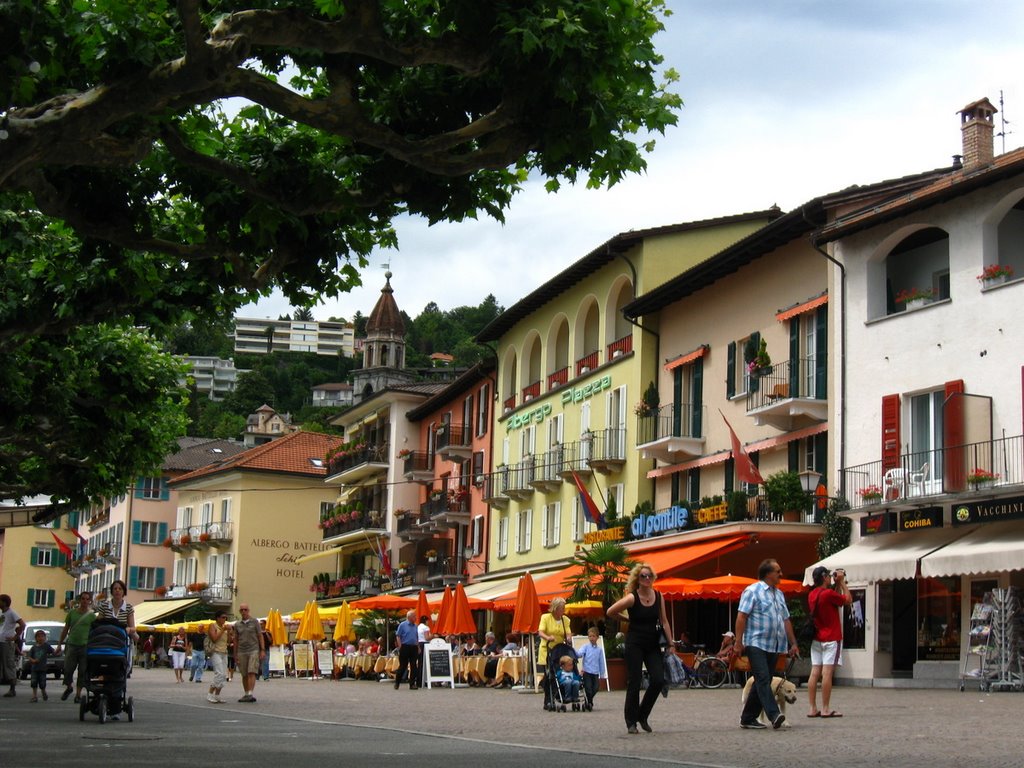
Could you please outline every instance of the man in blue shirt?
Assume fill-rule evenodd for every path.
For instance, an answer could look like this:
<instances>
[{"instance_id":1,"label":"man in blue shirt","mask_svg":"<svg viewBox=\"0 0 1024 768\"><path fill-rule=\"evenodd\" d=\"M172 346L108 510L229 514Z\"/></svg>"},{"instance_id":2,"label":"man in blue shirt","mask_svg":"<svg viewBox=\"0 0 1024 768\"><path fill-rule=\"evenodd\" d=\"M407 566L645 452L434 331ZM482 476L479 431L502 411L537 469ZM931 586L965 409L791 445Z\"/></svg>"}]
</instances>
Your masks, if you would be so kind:
<instances>
[{"instance_id":1,"label":"man in blue shirt","mask_svg":"<svg viewBox=\"0 0 1024 768\"><path fill-rule=\"evenodd\" d=\"M759 565L759 581L747 587L741 595L735 629L736 640L734 645L736 656L746 653L755 682L741 712L740 727L750 729L767 728L758 718L763 710L775 729L780 728L785 720L772 693L771 681L778 654L787 652L791 656L798 655L798 647L784 596L777 586L782 577L782 570L775 559L766 559Z\"/></svg>"},{"instance_id":2,"label":"man in blue shirt","mask_svg":"<svg viewBox=\"0 0 1024 768\"><path fill-rule=\"evenodd\" d=\"M409 610L406 615L406 620L399 624L396 633L399 656L399 665L395 678L394 689L398 689L408 673L410 691L419 688L417 684L418 676L417 672L419 655L418 634L415 610Z\"/></svg>"}]
</instances>

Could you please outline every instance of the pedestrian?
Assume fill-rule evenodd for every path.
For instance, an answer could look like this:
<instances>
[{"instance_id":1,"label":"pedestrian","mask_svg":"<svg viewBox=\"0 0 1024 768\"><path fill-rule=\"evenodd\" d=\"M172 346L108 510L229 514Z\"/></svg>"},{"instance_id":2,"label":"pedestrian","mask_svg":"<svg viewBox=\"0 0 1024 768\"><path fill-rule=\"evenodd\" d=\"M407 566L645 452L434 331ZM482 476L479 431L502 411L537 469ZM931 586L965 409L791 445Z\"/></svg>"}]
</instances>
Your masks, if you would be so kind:
<instances>
[{"instance_id":1,"label":"pedestrian","mask_svg":"<svg viewBox=\"0 0 1024 768\"><path fill-rule=\"evenodd\" d=\"M139 638L136 630L133 604L126 602L127 586L123 580L117 579L112 582L109 588L110 597L106 600L101 600L94 605L98 620L114 620L125 630L133 643L137 643Z\"/></svg>"},{"instance_id":2,"label":"pedestrian","mask_svg":"<svg viewBox=\"0 0 1024 768\"><path fill-rule=\"evenodd\" d=\"M427 643L432 639L432 635L429 623L429 617L425 615L421 615L417 627L418 657L419 661L417 675L416 674L417 685L422 686L426 684L426 664L424 663L427 658L426 647Z\"/></svg>"},{"instance_id":3,"label":"pedestrian","mask_svg":"<svg viewBox=\"0 0 1024 768\"><path fill-rule=\"evenodd\" d=\"M736 656L746 654L754 680L753 686L741 712L740 727L748 729L768 728L759 719L762 709L775 730L780 728L785 721L772 692L771 681L779 653L788 653L791 657L800 654L785 598L777 586L782 577L782 569L775 559L765 559L758 568L758 581L745 588L740 598L736 622L734 647Z\"/></svg>"},{"instance_id":4,"label":"pedestrian","mask_svg":"<svg viewBox=\"0 0 1024 768\"><path fill-rule=\"evenodd\" d=\"M155 659L155 649L154 636L150 633L143 644L142 649L144 657L143 664L145 669L150 669L152 666Z\"/></svg>"},{"instance_id":5,"label":"pedestrian","mask_svg":"<svg viewBox=\"0 0 1024 768\"><path fill-rule=\"evenodd\" d=\"M188 650L190 654L190 674L189 681L197 683L201 683L203 674L207 664L205 646L206 635L204 627L201 624L196 631L188 634Z\"/></svg>"},{"instance_id":6,"label":"pedestrian","mask_svg":"<svg viewBox=\"0 0 1024 768\"><path fill-rule=\"evenodd\" d=\"M624 712L628 733L637 734L637 724L649 733L653 730L648 721L655 702L665 687L663 648L667 648L673 633L667 619L664 600L654 586L657 574L648 563L638 563L630 572L624 591L624 596L607 610L608 619L620 620L628 610L629 628L625 638L624 656L627 673L627 687ZM640 695L643 666L647 668L649 683L641 701Z\"/></svg>"},{"instance_id":7,"label":"pedestrian","mask_svg":"<svg viewBox=\"0 0 1024 768\"><path fill-rule=\"evenodd\" d=\"M409 610L406 615L406 619L397 626L396 635L399 663L395 679L394 687L397 691L408 673L409 689L414 690L418 689L417 681L418 659L419 654L418 635L415 610Z\"/></svg>"},{"instance_id":8,"label":"pedestrian","mask_svg":"<svg viewBox=\"0 0 1024 768\"><path fill-rule=\"evenodd\" d=\"M243 686L243 696L237 701L247 703L255 703L254 689L266 651L259 620L251 616L249 605L243 604L238 607L241 617L234 624L233 642L236 668L240 674Z\"/></svg>"},{"instance_id":9,"label":"pedestrian","mask_svg":"<svg viewBox=\"0 0 1024 768\"><path fill-rule=\"evenodd\" d=\"M273 639L271 634L268 630L265 618L260 620L261 631L263 635L263 644L266 652L262 660L261 669L263 680L267 682L270 678L270 671L269 667L270 663L270 650L273 644Z\"/></svg>"},{"instance_id":10,"label":"pedestrian","mask_svg":"<svg viewBox=\"0 0 1024 768\"><path fill-rule=\"evenodd\" d=\"M540 638L537 660L537 667L536 672L541 675L545 710L554 710L556 699L553 678L546 673L549 662L549 652L559 645L571 642L571 631L569 619L565 615L565 608L566 602L564 598L559 597L551 600L548 611L541 616L537 633Z\"/></svg>"},{"instance_id":11,"label":"pedestrian","mask_svg":"<svg viewBox=\"0 0 1024 768\"><path fill-rule=\"evenodd\" d=\"M599 688L599 681L607 678L607 663L603 645L599 643L600 636L597 627L592 626L587 631L588 642L582 645L578 652L582 674L583 687L588 708L592 706Z\"/></svg>"},{"instance_id":12,"label":"pedestrian","mask_svg":"<svg viewBox=\"0 0 1024 768\"><path fill-rule=\"evenodd\" d=\"M218 610L215 615L214 623L208 627L207 632L210 642L210 649L211 665L214 675L213 683L209 687L207 700L212 703L224 703L220 696L227 677L228 652L231 629L226 623L227 615L224 610Z\"/></svg>"},{"instance_id":13,"label":"pedestrian","mask_svg":"<svg viewBox=\"0 0 1024 768\"><path fill-rule=\"evenodd\" d=\"M47 634L45 630L36 630L34 638L34 643L26 653L30 661L30 675L32 694L31 703L36 703L38 699L37 690L40 692L44 701L49 699L46 691L47 671L47 659L54 654L54 649L47 641Z\"/></svg>"},{"instance_id":14,"label":"pedestrian","mask_svg":"<svg viewBox=\"0 0 1024 768\"><path fill-rule=\"evenodd\" d=\"M1 682L10 686L8 691L2 695L7 698L16 696L17 673L17 655L22 636L25 629L25 621L13 610L10 596L6 594L0 594L0 616L3 620L0 624L0 674Z\"/></svg>"},{"instance_id":15,"label":"pedestrian","mask_svg":"<svg viewBox=\"0 0 1024 768\"><path fill-rule=\"evenodd\" d=\"M74 692L75 696L74 702L79 704L85 679L87 675L86 662L86 649L90 628L97 615L92 610L92 592L84 591L79 595L78 603L67 612L64 626L58 643L57 654L64 646L64 659L63 682L65 689L61 697L63 702Z\"/></svg>"},{"instance_id":16,"label":"pedestrian","mask_svg":"<svg viewBox=\"0 0 1024 768\"><path fill-rule=\"evenodd\" d=\"M183 675L188 649L188 639L184 627L179 627L170 644L170 652L175 679L176 683L184 683Z\"/></svg>"},{"instance_id":17,"label":"pedestrian","mask_svg":"<svg viewBox=\"0 0 1024 768\"><path fill-rule=\"evenodd\" d=\"M831 694L835 669L841 665L842 628L839 609L852 603L852 596L846 582L845 570L837 570L831 575L826 566L818 566L812 573L814 587L808 596L808 604L815 628L815 637L811 645L811 671L808 680L809 711L808 716L826 718L843 717L831 707ZM822 689L822 708L818 710L816 700L816 687L820 678Z\"/></svg>"}]
</instances>

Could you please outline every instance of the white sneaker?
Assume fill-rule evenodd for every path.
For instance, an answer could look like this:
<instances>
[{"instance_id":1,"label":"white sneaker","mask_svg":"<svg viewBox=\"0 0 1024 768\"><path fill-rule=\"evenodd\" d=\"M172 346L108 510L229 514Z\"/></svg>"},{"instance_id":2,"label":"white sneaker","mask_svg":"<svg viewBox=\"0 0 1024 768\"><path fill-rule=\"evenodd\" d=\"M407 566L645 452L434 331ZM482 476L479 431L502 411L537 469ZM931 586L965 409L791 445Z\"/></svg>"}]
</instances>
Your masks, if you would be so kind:
<instances>
[{"instance_id":1,"label":"white sneaker","mask_svg":"<svg viewBox=\"0 0 1024 768\"><path fill-rule=\"evenodd\" d=\"M215 703L221 704L223 703L227 703L223 699L216 695L215 699Z\"/></svg>"},{"instance_id":2,"label":"white sneaker","mask_svg":"<svg viewBox=\"0 0 1024 768\"><path fill-rule=\"evenodd\" d=\"M218 699L217 698L214 694L211 693L206 696L209 703L218 703Z\"/></svg>"}]
</instances>

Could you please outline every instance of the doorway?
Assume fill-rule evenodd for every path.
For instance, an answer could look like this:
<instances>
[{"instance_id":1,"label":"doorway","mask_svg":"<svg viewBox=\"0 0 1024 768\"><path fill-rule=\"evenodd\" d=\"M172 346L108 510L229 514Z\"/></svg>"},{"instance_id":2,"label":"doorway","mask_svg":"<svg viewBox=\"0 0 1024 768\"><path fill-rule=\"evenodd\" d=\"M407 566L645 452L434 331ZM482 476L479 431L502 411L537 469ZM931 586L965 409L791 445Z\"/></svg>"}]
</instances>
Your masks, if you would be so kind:
<instances>
[{"instance_id":1,"label":"doorway","mask_svg":"<svg viewBox=\"0 0 1024 768\"><path fill-rule=\"evenodd\" d=\"M916 624L917 594L916 579L902 579L892 582L892 608L893 612L892 623L892 668L894 677L911 677L917 655L917 628Z\"/></svg>"}]
</instances>

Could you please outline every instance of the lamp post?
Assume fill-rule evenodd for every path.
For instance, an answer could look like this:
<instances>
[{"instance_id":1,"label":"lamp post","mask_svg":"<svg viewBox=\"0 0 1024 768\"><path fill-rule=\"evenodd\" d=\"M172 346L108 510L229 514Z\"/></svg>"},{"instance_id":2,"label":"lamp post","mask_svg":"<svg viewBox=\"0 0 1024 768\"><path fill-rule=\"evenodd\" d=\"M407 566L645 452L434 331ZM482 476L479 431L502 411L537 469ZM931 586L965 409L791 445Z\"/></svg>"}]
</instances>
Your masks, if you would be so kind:
<instances>
[{"instance_id":1,"label":"lamp post","mask_svg":"<svg viewBox=\"0 0 1024 768\"><path fill-rule=\"evenodd\" d=\"M806 469L798 473L803 491L808 495L814 517L815 522L819 522L818 518L819 516L818 511L815 507L814 500L815 495L820 482L821 473L810 469Z\"/></svg>"}]
</instances>

